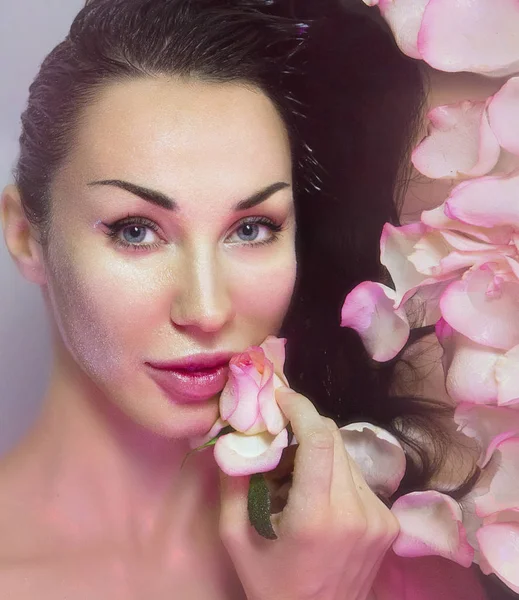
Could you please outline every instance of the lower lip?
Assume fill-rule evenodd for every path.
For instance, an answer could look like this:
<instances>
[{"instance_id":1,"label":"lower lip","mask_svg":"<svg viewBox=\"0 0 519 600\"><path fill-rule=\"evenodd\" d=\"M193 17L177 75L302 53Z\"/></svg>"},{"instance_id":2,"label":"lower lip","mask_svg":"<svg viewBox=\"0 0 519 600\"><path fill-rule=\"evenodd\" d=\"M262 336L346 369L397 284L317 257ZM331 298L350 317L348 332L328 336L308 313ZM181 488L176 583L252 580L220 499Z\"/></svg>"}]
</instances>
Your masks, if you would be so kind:
<instances>
[{"instance_id":1,"label":"lower lip","mask_svg":"<svg viewBox=\"0 0 519 600\"><path fill-rule=\"evenodd\" d=\"M169 370L157 369L148 364L151 376L154 380L167 394L171 401L178 403L191 403L202 402L208 400L223 390L228 378L228 366L222 366L211 369L207 369L202 371L190 372L182 370Z\"/></svg>"}]
</instances>

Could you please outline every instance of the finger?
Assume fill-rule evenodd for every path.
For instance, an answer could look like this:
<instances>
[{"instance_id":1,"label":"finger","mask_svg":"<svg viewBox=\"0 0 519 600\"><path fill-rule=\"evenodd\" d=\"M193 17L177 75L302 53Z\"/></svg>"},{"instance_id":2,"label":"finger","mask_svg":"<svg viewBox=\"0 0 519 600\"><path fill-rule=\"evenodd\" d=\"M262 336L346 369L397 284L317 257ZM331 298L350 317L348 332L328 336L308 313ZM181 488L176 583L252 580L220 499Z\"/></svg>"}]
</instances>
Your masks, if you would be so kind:
<instances>
[{"instance_id":1,"label":"finger","mask_svg":"<svg viewBox=\"0 0 519 600\"><path fill-rule=\"evenodd\" d=\"M335 422L331 419L323 417L325 424L333 435L334 443L334 454L332 479L330 496L331 500L331 505L335 507L341 515L354 514L361 506L361 501L358 494L358 489L366 485L364 481L354 477L352 468L354 465L354 461L348 454L345 448L343 440L339 430Z\"/></svg>"},{"instance_id":2,"label":"finger","mask_svg":"<svg viewBox=\"0 0 519 600\"><path fill-rule=\"evenodd\" d=\"M243 539L247 533L250 526L248 511L248 495L250 476L230 476L222 472L220 474L220 497L221 501L219 525L219 530L222 540L229 543L237 542Z\"/></svg>"},{"instance_id":3,"label":"finger","mask_svg":"<svg viewBox=\"0 0 519 600\"><path fill-rule=\"evenodd\" d=\"M330 493L333 470L334 447L335 443L332 434L315 408L307 398L287 388L278 388L276 398L281 409L289 420L299 443L295 456L293 480L286 511L286 522L284 514L283 523L287 524L291 517L295 517L298 523L293 523L296 527L300 524L313 521L330 510Z\"/></svg>"}]
</instances>

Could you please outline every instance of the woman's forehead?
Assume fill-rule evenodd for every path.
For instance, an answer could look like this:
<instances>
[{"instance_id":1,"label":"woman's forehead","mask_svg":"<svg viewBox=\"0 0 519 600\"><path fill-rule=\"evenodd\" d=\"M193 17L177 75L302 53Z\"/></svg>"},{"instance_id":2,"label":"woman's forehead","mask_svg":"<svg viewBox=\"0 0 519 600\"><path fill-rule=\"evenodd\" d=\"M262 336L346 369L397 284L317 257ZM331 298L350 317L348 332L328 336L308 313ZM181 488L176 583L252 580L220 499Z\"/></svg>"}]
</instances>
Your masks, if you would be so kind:
<instances>
[{"instance_id":1,"label":"woman's forehead","mask_svg":"<svg viewBox=\"0 0 519 600\"><path fill-rule=\"evenodd\" d=\"M56 179L57 196L70 197L93 181L117 179L141 184L186 201L195 197L208 206L212 198L239 200L278 181L292 182L292 167L289 142L285 126L272 102L259 90L235 83L214 84L197 80L153 79L143 78L107 86L92 103L85 108L80 118L72 150L63 169Z\"/></svg>"},{"instance_id":2,"label":"woman's forehead","mask_svg":"<svg viewBox=\"0 0 519 600\"><path fill-rule=\"evenodd\" d=\"M133 168L144 169L148 172L166 167L179 171L187 167L191 173L199 167L205 170L210 167L224 170L226 164L237 169L254 165L256 170L279 167L286 170L289 144L285 127L274 105L261 91L235 83L211 83L193 80L143 78L107 86L95 101L84 109L77 132L74 157L85 166L118 168L129 165Z\"/></svg>"}]
</instances>

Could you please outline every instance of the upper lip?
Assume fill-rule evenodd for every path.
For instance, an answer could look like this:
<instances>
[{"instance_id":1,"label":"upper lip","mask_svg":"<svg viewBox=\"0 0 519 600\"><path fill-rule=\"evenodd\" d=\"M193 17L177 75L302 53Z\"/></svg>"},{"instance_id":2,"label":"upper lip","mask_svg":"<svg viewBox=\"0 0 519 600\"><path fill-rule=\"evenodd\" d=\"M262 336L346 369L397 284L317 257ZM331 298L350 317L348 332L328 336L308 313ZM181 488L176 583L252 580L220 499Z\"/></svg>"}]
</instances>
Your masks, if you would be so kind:
<instances>
[{"instance_id":1,"label":"upper lip","mask_svg":"<svg viewBox=\"0 0 519 600\"><path fill-rule=\"evenodd\" d=\"M177 370L181 369L198 370L214 368L227 365L232 357L237 352L226 352L228 353L205 354L200 354L188 356L174 361L149 361L148 364L154 368L162 370Z\"/></svg>"}]
</instances>

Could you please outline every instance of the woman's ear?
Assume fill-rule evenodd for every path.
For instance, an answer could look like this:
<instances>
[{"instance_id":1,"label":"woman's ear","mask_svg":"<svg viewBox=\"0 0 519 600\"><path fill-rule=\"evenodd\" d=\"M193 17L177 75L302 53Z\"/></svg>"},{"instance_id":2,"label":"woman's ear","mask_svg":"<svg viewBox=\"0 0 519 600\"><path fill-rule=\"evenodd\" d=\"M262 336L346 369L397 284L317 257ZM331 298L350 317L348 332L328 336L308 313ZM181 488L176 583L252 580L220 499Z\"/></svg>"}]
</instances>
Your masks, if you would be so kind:
<instances>
[{"instance_id":1,"label":"woman's ear","mask_svg":"<svg viewBox=\"0 0 519 600\"><path fill-rule=\"evenodd\" d=\"M15 262L20 272L28 281L41 285L46 285L45 267L41 245L36 238L34 229L29 222L24 212L18 187L10 185L4 189L0 202L0 218L8 251Z\"/></svg>"}]
</instances>

